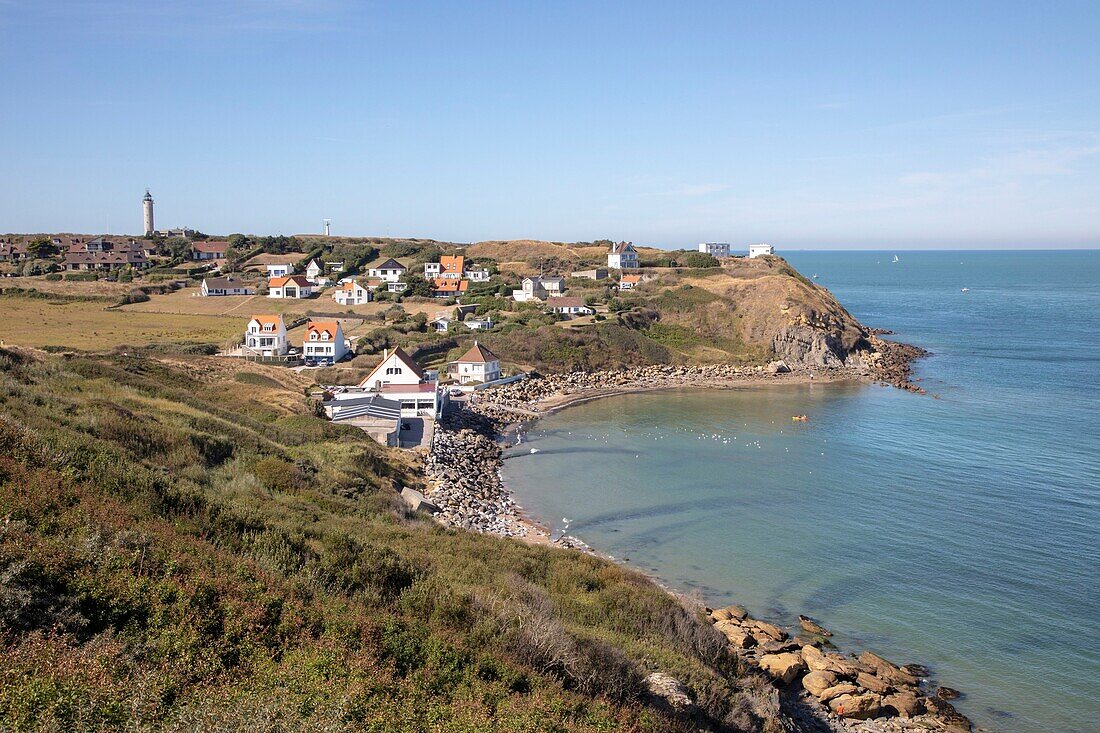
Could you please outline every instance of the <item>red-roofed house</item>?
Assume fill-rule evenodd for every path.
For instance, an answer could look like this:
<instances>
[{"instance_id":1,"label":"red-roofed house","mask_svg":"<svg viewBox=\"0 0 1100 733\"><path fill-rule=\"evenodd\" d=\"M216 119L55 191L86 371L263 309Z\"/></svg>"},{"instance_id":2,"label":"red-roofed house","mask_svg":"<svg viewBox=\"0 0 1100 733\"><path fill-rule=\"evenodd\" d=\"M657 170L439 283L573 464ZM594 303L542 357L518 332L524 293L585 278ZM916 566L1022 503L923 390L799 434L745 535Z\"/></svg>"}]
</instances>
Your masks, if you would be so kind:
<instances>
[{"instance_id":1,"label":"red-roofed house","mask_svg":"<svg viewBox=\"0 0 1100 733\"><path fill-rule=\"evenodd\" d=\"M303 339L302 353L307 363L314 362L333 364L343 359L349 350L338 320L325 321L316 321L311 319L307 323L306 330Z\"/></svg>"},{"instance_id":2,"label":"red-roofed house","mask_svg":"<svg viewBox=\"0 0 1100 733\"><path fill-rule=\"evenodd\" d=\"M269 289L267 297L272 298L307 298L312 296L314 285L303 276L297 275L270 278L268 283Z\"/></svg>"},{"instance_id":3,"label":"red-roofed house","mask_svg":"<svg viewBox=\"0 0 1100 733\"><path fill-rule=\"evenodd\" d=\"M368 303L372 300L370 290L360 285L353 279L343 283L334 290L333 297L338 304L346 306L352 306Z\"/></svg>"},{"instance_id":4,"label":"red-roofed house","mask_svg":"<svg viewBox=\"0 0 1100 733\"><path fill-rule=\"evenodd\" d=\"M620 290L624 291L627 290L632 290L642 284L643 280L643 276L639 275L624 275L621 279L619 285Z\"/></svg>"},{"instance_id":5,"label":"red-roofed house","mask_svg":"<svg viewBox=\"0 0 1100 733\"><path fill-rule=\"evenodd\" d=\"M281 315L259 315L253 317L246 328L245 341L245 347L261 356L282 356L288 354L287 332Z\"/></svg>"},{"instance_id":6,"label":"red-roofed house","mask_svg":"<svg viewBox=\"0 0 1100 733\"><path fill-rule=\"evenodd\" d=\"M448 375L462 384L480 383L493 381L501 377L500 359L488 349L475 341L473 346L461 357L448 365Z\"/></svg>"},{"instance_id":7,"label":"red-roofed house","mask_svg":"<svg viewBox=\"0 0 1100 733\"><path fill-rule=\"evenodd\" d=\"M229 245L227 241L221 241L208 240L194 242L192 246L192 260L209 260L224 259Z\"/></svg>"},{"instance_id":8,"label":"red-roofed house","mask_svg":"<svg viewBox=\"0 0 1100 733\"><path fill-rule=\"evenodd\" d=\"M391 351L385 349L383 359L358 386L368 393L380 394L387 399L400 401L402 414L409 417L421 415L437 417L440 407L440 400L436 380L425 373L408 355L404 350L399 347Z\"/></svg>"},{"instance_id":9,"label":"red-roofed house","mask_svg":"<svg viewBox=\"0 0 1100 733\"><path fill-rule=\"evenodd\" d=\"M440 272L439 277L446 279L461 279L464 274L465 257L461 255L453 256L440 256Z\"/></svg>"},{"instance_id":10,"label":"red-roofed house","mask_svg":"<svg viewBox=\"0 0 1100 733\"><path fill-rule=\"evenodd\" d=\"M457 297L467 292L470 281L440 278L433 281L432 293L433 297L438 297L442 298L449 297Z\"/></svg>"}]
</instances>

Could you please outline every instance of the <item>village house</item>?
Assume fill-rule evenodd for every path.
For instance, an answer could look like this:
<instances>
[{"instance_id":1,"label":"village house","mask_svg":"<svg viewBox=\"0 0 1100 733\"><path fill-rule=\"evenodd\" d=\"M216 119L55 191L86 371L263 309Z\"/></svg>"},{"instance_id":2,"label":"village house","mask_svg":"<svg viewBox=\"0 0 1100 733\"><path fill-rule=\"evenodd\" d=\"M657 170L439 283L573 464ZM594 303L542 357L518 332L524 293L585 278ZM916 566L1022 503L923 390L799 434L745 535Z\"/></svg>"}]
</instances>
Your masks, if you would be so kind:
<instances>
[{"instance_id":1,"label":"village house","mask_svg":"<svg viewBox=\"0 0 1100 733\"><path fill-rule=\"evenodd\" d=\"M325 261L324 265L326 269L329 273L339 273L344 271L345 265L344 261Z\"/></svg>"},{"instance_id":2,"label":"village house","mask_svg":"<svg viewBox=\"0 0 1100 733\"><path fill-rule=\"evenodd\" d=\"M486 268L471 268L465 270L465 276L472 282L485 282L489 280L491 276L490 271Z\"/></svg>"},{"instance_id":3,"label":"village house","mask_svg":"<svg viewBox=\"0 0 1100 733\"><path fill-rule=\"evenodd\" d=\"M488 349L480 344L475 340L474 345L461 357L448 365L448 376L464 385L469 384L490 382L499 379L501 375L500 360Z\"/></svg>"},{"instance_id":4,"label":"village house","mask_svg":"<svg viewBox=\"0 0 1100 733\"><path fill-rule=\"evenodd\" d=\"M543 287L546 291L549 297L553 298L562 297L566 291L565 281L563 277L557 276L545 276L539 278Z\"/></svg>"},{"instance_id":5,"label":"village house","mask_svg":"<svg viewBox=\"0 0 1100 733\"><path fill-rule=\"evenodd\" d=\"M450 326L455 320L451 315L445 314L434 317L426 323L427 327L438 333L448 332Z\"/></svg>"},{"instance_id":6,"label":"village house","mask_svg":"<svg viewBox=\"0 0 1100 733\"><path fill-rule=\"evenodd\" d=\"M552 300L549 304L551 308L554 312L568 316L581 315L593 315L596 311L586 304L583 299L572 297L560 297Z\"/></svg>"},{"instance_id":7,"label":"village house","mask_svg":"<svg viewBox=\"0 0 1100 733\"><path fill-rule=\"evenodd\" d=\"M307 363L313 363L333 365L343 359L349 351L339 320L323 321L315 321L311 319L307 323L306 330L303 339L302 353Z\"/></svg>"},{"instance_id":8,"label":"village house","mask_svg":"<svg viewBox=\"0 0 1100 733\"><path fill-rule=\"evenodd\" d=\"M387 399L378 394L359 394L329 401L324 404L326 413L332 421L353 425L360 428L382 445L397 447L400 443L401 405L399 401Z\"/></svg>"},{"instance_id":9,"label":"village house","mask_svg":"<svg viewBox=\"0 0 1100 733\"><path fill-rule=\"evenodd\" d=\"M730 244L727 242L707 242L698 244L698 251L704 253L709 254L717 258L725 258L730 257Z\"/></svg>"},{"instance_id":10,"label":"village house","mask_svg":"<svg viewBox=\"0 0 1100 733\"><path fill-rule=\"evenodd\" d=\"M308 298L313 295L313 285L305 277L298 275L270 278L268 284L268 298L284 298L297 299Z\"/></svg>"},{"instance_id":11,"label":"village house","mask_svg":"<svg viewBox=\"0 0 1100 733\"><path fill-rule=\"evenodd\" d=\"M438 416L441 403L436 380L422 370L400 347L391 351L385 350L381 361L358 386L367 393L378 394L387 399L400 402L402 416L411 417L421 415L434 418Z\"/></svg>"},{"instance_id":12,"label":"village house","mask_svg":"<svg viewBox=\"0 0 1100 733\"><path fill-rule=\"evenodd\" d=\"M209 240L205 241L197 241L192 244L192 260L209 260L224 259L229 245L227 241L218 241Z\"/></svg>"},{"instance_id":13,"label":"village house","mask_svg":"<svg viewBox=\"0 0 1100 733\"><path fill-rule=\"evenodd\" d=\"M253 284L231 277L204 278L200 288L202 296L207 297L211 296L256 295L256 290Z\"/></svg>"},{"instance_id":14,"label":"village house","mask_svg":"<svg viewBox=\"0 0 1100 733\"><path fill-rule=\"evenodd\" d=\"M440 262L426 262L424 265L424 278L427 280L431 280L439 277L442 270L442 266Z\"/></svg>"},{"instance_id":15,"label":"village house","mask_svg":"<svg viewBox=\"0 0 1100 733\"><path fill-rule=\"evenodd\" d=\"M378 279L387 283L399 283L407 271L407 268L395 259L390 258L376 267L373 267L368 270L368 277Z\"/></svg>"},{"instance_id":16,"label":"village house","mask_svg":"<svg viewBox=\"0 0 1100 733\"><path fill-rule=\"evenodd\" d=\"M305 276L311 283L319 284L318 280L327 281L327 278L323 278L324 271L323 267L314 259L308 263L305 269Z\"/></svg>"},{"instance_id":17,"label":"village house","mask_svg":"<svg viewBox=\"0 0 1100 733\"><path fill-rule=\"evenodd\" d=\"M334 290L333 297L338 304L345 306L354 306L369 303L372 299L370 291L366 288L358 284L358 282L353 279L343 283Z\"/></svg>"},{"instance_id":18,"label":"village house","mask_svg":"<svg viewBox=\"0 0 1100 733\"><path fill-rule=\"evenodd\" d=\"M639 286L644 281L642 275L623 275L620 280L619 285L620 291L625 291L632 290Z\"/></svg>"},{"instance_id":19,"label":"village house","mask_svg":"<svg viewBox=\"0 0 1100 733\"><path fill-rule=\"evenodd\" d=\"M541 279L536 277L525 277L521 283L521 289L512 291L512 297L517 302L528 302L534 300L546 300L549 296L547 289L543 285Z\"/></svg>"},{"instance_id":20,"label":"village house","mask_svg":"<svg viewBox=\"0 0 1100 733\"><path fill-rule=\"evenodd\" d=\"M767 256L774 255L774 246L767 244L762 243L758 244L750 244L748 254L749 258L755 258L761 256Z\"/></svg>"},{"instance_id":21,"label":"village house","mask_svg":"<svg viewBox=\"0 0 1100 733\"><path fill-rule=\"evenodd\" d=\"M631 242L620 242L616 244L612 244L607 257L607 267L613 269L632 269L640 267L637 253Z\"/></svg>"},{"instance_id":22,"label":"village house","mask_svg":"<svg viewBox=\"0 0 1100 733\"><path fill-rule=\"evenodd\" d=\"M5 241L0 243L0 262L17 262L25 260L29 258L28 243L24 241Z\"/></svg>"},{"instance_id":23,"label":"village house","mask_svg":"<svg viewBox=\"0 0 1100 733\"><path fill-rule=\"evenodd\" d=\"M466 293L469 285L469 281L440 278L433 281L432 292L432 296L438 298L457 297Z\"/></svg>"},{"instance_id":24,"label":"village house","mask_svg":"<svg viewBox=\"0 0 1100 733\"><path fill-rule=\"evenodd\" d=\"M291 273L292 267L289 263L269 263L265 265L266 272L269 278L279 278L288 276Z\"/></svg>"},{"instance_id":25,"label":"village house","mask_svg":"<svg viewBox=\"0 0 1100 733\"><path fill-rule=\"evenodd\" d=\"M386 287L387 291L391 293L401 293L408 289L408 284L401 281L395 282L387 282Z\"/></svg>"},{"instance_id":26,"label":"village house","mask_svg":"<svg viewBox=\"0 0 1100 733\"><path fill-rule=\"evenodd\" d=\"M462 323L468 328L475 331L482 330L489 330L494 327L495 323L491 318L468 318Z\"/></svg>"},{"instance_id":27,"label":"village house","mask_svg":"<svg viewBox=\"0 0 1100 733\"><path fill-rule=\"evenodd\" d=\"M83 270L88 271L109 271L121 269L128 266L137 269L148 267L150 263L143 250L139 249L135 250L126 249L126 250L95 252L69 252L65 257L63 264L64 269L71 271Z\"/></svg>"},{"instance_id":28,"label":"village house","mask_svg":"<svg viewBox=\"0 0 1100 733\"><path fill-rule=\"evenodd\" d=\"M439 276L440 278L449 279L462 279L464 273L465 261L465 257L461 255L453 256L440 256L440 262L441 270Z\"/></svg>"},{"instance_id":29,"label":"village house","mask_svg":"<svg viewBox=\"0 0 1100 733\"><path fill-rule=\"evenodd\" d=\"M595 268L590 270L575 271L571 273L571 277L581 279L603 280L609 278L609 272L607 268Z\"/></svg>"},{"instance_id":30,"label":"village house","mask_svg":"<svg viewBox=\"0 0 1100 733\"><path fill-rule=\"evenodd\" d=\"M281 315L258 315L253 317L246 328L245 341L245 348L260 356L285 356L289 351L286 328Z\"/></svg>"}]
</instances>

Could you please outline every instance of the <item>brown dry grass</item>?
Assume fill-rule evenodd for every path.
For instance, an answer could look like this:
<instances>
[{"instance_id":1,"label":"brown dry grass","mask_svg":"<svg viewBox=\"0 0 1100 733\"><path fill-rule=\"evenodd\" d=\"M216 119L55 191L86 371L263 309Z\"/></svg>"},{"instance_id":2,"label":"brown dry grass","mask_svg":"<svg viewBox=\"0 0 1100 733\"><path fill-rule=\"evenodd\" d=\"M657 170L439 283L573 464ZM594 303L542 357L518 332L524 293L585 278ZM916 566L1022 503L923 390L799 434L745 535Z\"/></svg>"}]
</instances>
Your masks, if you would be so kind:
<instances>
[{"instance_id":1,"label":"brown dry grass","mask_svg":"<svg viewBox=\"0 0 1100 733\"><path fill-rule=\"evenodd\" d=\"M0 329L0 341L29 347L62 346L83 350L104 351L122 345L137 346L160 342L191 342L220 344L243 333L248 320L247 316L235 317L127 312L120 310L106 310L101 302L54 302L39 298L0 297L0 313L4 317Z\"/></svg>"},{"instance_id":2,"label":"brown dry grass","mask_svg":"<svg viewBox=\"0 0 1100 733\"><path fill-rule=\"evenodd\" d=\"M116 296L120 297L134 288L136 284L100 281L49 281L42 276L32 277L5 278L0 281L0 288L16 287L26 289L35 289L44 292L73 296L92 296L97 297Z\"/></svg>"}]
</instances>

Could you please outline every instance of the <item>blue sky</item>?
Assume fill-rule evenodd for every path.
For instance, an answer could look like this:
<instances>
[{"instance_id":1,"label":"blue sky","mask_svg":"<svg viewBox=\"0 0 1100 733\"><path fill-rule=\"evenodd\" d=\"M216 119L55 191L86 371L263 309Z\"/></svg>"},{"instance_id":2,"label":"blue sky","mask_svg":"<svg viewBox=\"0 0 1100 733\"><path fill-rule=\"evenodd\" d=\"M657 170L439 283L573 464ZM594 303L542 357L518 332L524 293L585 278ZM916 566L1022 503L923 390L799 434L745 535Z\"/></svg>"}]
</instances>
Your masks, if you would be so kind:
<instances>
[{"instance_id":1,"label":"blue sky","mask_svg":"<svg viewBox=\"0 0 1100 733\"><path fill-rule=\"evenodd\" d=\"M769 241L781 248L1100 246L1100 2L805 3L353 2L342 0L0 1L0 231L139 232L141 195L147 185L156 197L158 227L189 225L211 233L315 233L330 216L334 234L416 236L463 241L491 238L622 239L670 248L706 240Z\"/></svg>"}]
</instances>

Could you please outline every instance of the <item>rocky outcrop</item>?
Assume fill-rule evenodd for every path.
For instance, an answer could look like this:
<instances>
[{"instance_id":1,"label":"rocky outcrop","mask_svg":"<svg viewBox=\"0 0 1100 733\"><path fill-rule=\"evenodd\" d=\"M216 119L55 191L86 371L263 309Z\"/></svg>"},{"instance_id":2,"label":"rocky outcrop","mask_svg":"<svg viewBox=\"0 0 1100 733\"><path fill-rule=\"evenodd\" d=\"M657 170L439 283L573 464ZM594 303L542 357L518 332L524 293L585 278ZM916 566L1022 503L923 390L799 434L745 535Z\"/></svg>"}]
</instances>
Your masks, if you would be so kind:
<instances>
[{"instance_id":1,"label":"rocky outcrop","mask_svg":"<svg viewBox=\"0 0 1100 733\"><path fill-rule=\"evenodd\" d=\"M928 670L920 665L898 665L868 650L855 657L822 646L828 644L821 632L829 633L819 623L805 616L799 616L799 624L806 632L813 631L817 640L791 639L787 631L775 624L752 618L742 607L729 606L708 612L715 629L726 638L730 646L750 667L755 666L789 696L797 691L796 701L808 706L810 716L816 721L810 728L817 730L824 724L828 730L837 732L854 730L845 726L844 720L865 721L876 720L857 729L866 733L903 733L907 731L943 732L969 730L969 721L943 699L932 695L922 686Z\"/></svg>"}]
</instances>

